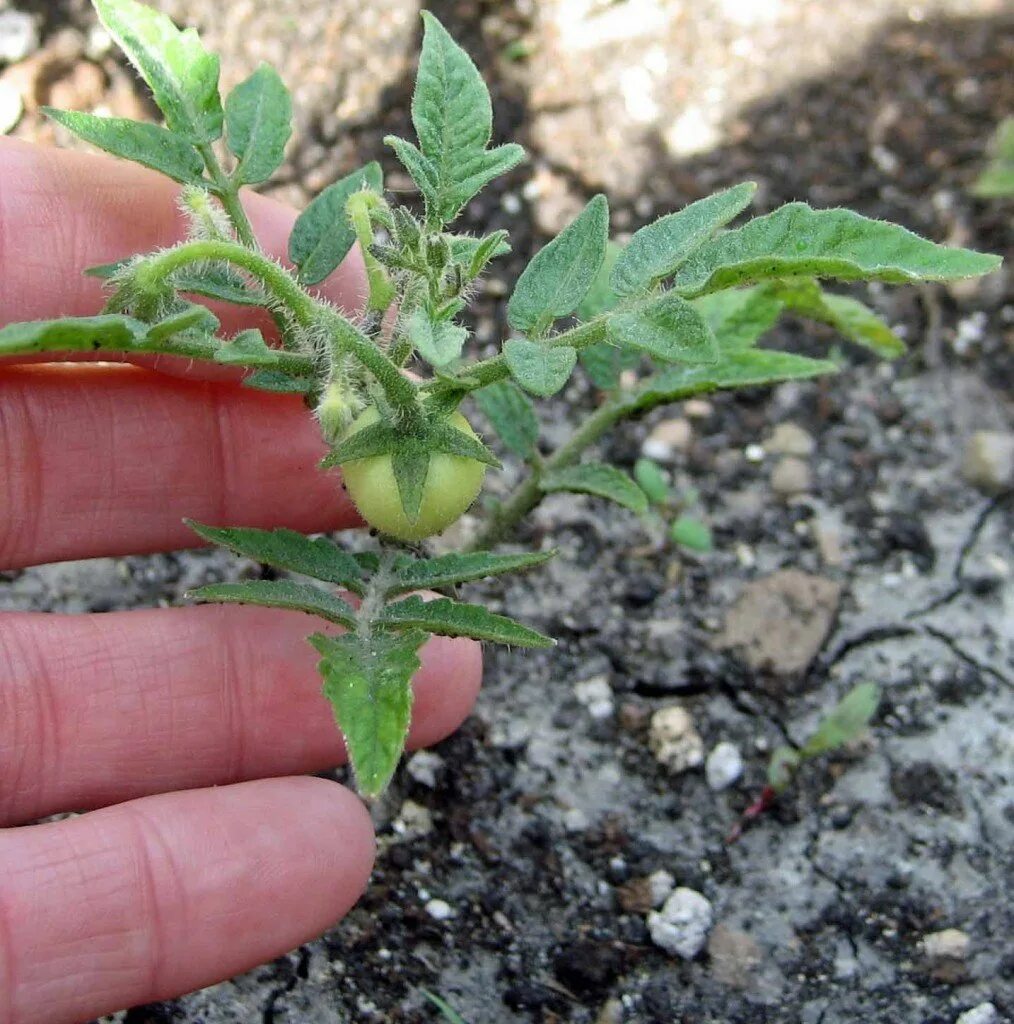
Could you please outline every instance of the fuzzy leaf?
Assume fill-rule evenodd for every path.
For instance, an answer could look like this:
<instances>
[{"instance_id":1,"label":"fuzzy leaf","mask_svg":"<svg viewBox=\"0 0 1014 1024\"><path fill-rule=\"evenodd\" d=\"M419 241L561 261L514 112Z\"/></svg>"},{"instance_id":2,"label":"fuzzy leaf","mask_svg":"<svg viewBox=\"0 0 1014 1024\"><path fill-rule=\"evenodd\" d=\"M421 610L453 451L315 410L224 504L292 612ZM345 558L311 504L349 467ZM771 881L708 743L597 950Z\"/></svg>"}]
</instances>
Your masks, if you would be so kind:
<instances>
[{"instance_id":1,"label":"fuzzy leaf","mask_svg":"<svg viewBox=\"0 0 1014 1024\"><path fill-rule=\"evenodd\" d=\"M645 492L626 474L614 467L603 463L589 462L549 472L542 477L539 483L541 490L548 493L561 491L583 493L607 499L641 514L648 511L648 501Z\"/></svg>"},{"instance_id":2,"label":"fuzzy leaf","mask_svg":"<svg viewBox=\"0 0 1014 1024\"><path fill-rule=\"evenodd\" d=\"M171 275L173 286L181 293L199 295L203 297L236 305L251 306L265 306L268 300L263 292L250 287L240 273L226 264L212 264L202 268L188 267ZM108 281L134 260L127 258L116 262L92 266L84 270L85 275Z\"/></svg>"},{"instance_id":3,"label":"fuzzy leaf","mask_svg":"<svg viewBox=\"0 0 1014 1024\"><path fill-rule=\"evenodd\" d=\"M641 457L636 460L634 467L634 478L645 494L650 503L656 505L665 505L671 497L671 490L668 478L660 466L652 459Z\"/></svg>"},{"instance_id":4,"label":"fuzzy leaf","mask_svg":"<svg viewBox=\"0 0 1014 1024\"><path fill-rule=\"evenodd\" d=\"M384 591L389 596L422 589L435 589L530 568L544 563L556 555L554 551L545 552L501 555L484 552L461 554L454 553L429 559L413 560L399 566L395 582Z\"/></svg>"},{"instance_id":5,"label":"fuzzy leaf","mask_svg":"<svg viewBox=\"0 0 1014 1024\"><path fill-rule=\"evenodd\" d=\"M397 136L385 136L384 142L393 149L396 155L410 175L424 197L428 208L436 209L438 202L439 181L436 167L412 143Z\"/></svg>"},{"instance_id":6,"label":"fuzzy leaf","mask_svg":"<svg viewBox=\"0 0 1014 1024\"><path fill-rule=\"evenodd\" d=\"M1014 195L1014 117L1007 117L999 126L990 143L991 161L971 188L972 194L985 199L1002 199Z\"/></svg>"},{"instance_id":7,"label":"fuzzy leaf","mask_svg":"<svg viewBox=\"0 0 1014 1024\"><path fill-rule=\"evenodd\" d=\"M251 528L221 528L209 526L187 519L186 524L200 536L209 542L223 546L238 554L264 564L298 573L345 588L359 594L363 593L363 571L354 557L326 539L311 539L289 529L262 530Z\"/></svg>"},{"instance_id":8,"label":"fuzzy leaf","mask_svg":"<svg viewBox=\"0 0 1014 1024\"><path fill-rule=\"evenodd\" d=\"M418 520L424 490L429 471L431 456L423 441L413 437L400 438L398 445L391 454L392 470L399 493L400 502L406 518L410 524L415 524Z\"/></svg>"},{"instance_id":9,"label":"fuzzy leaf","mask_svg":"<svg viewBox=\"0 0 1014 1024\"><path fill-rule=\"evenodd\" d=\"M767 781L776 792L783 792L790 783L801 762L800 754L790 746L778 746L772 753L767 770Z\"/></svg>"},{"instance_id":10,"label":"fuzzy leaf","mask_svg":"<svg viewBox=\"0 0 1014 1024\"><path fill-rule=\"evenodd\" d=\"M502 464L492 451L477 437L458 429L445 420L438 420L428 425L426 439L429 450L436 452L472 459L494 468L502 468Z\"/></svg>"},{"instance_id":11,"label":"fuzzy leaf","mask_svg":"<svg viewBox=\"0 0 1014 1024\"><path fill-rule=\"evenodd\" d=\"M147 5L133 0L92 0L103 25L150 87L170 129L196 144L209 144L221 136L224 115L218 90L219 58L205 50L193 28L181 32L167 16Z\"/></svg>"},{"instance_id":12,"label":"fuzzy leaf","mask_svg":"<svg viewBox=\"0 0 1014 1024\"><path fill-rule=\"evenodd\" d=\"M481 238L475 238L468 236L458 236L449 238L453 262L463 267L469 279L473 279L481 274L490 261L500 256L509 254L512 250L508 240L508 232L501 229Z\"/></svg>"},{"instance_id":13,"label":"fuzzy leaf","mask_svg":"<svg viewBox=\"0 0 1014 1024\"><path fill-rule=\"evenodd\" d=\"M848 339L873 351L882 358L893 359L907 351L905 344L878 315L861 302L850 297L825 293L816 281L808 279L772 283L768 288L790 310L808 318L832 326Z\"/></svg>"},{"instance_id":14,"label":"fuzzy leaf","mask_svg":"<svg viewBox=\"0 0 1014 1024\"><path fill-rule=\"evenodd\" d=\"M565 386L576 364L577 351L569 345L550 346L522 339L510 339L503 346L504 355L511 374L524 389L540 397L548 397L556 393Z\"/></svg>"},{"instance_id":15,"label":"fuzzy leaf","mask_svg":"<svg viewBox=\"0 0 1014 1024\"><path fill-rule=\"evenodd\" d=\"M790 380L807 379L836 372L840 368L835 362L810 358L792 353L759 349L748 349L724 354L719 363L713 366L674 367L655 375L626 400L626 408L632 413L711 391L772 384Z\"/></svg>"},{"instance_id":16,"label":"fuzzy leaf","mask_svg":"<svg viewBox=\"0 0 1014 1024\"><path fill-rule=\"evenodd\" d=\"M800 750L802 756L811 757L840 748L856 739L866 730L880 703L880 692L878 687L871 683L861 683L852 689L828 715L822 719L817 728Z\"/></svg>"},{"instance_id":17,"label":"fuzzy leaf","mask_svg":"<svg viewBox=\"0 0 1014 1024\"><path fill-rule=\"evenodd\" d=\"M575 310L575 314L581 321L588 321L614 308L620 299L611 283L612 271L620 255L623 251L623 247L610 239L606 246L603 261L586 294Z\"/></svg>"},{"instance_id":18,"label":"fuzzy leaf","mask_svg":"<svg viewBox=\"0 0 1014 1024\"><path fill-rule=\"evenodd\" d=\"M431 213L445 223L453 219L464 205L491 179L516 165L524 155L521 147L512 144L487 151L492 132L492 107L488 89L473 62L433 15L423 11L424 35L411 111L421 153L429 166L422 165L412 153L405 162L405 144L394 147L424 192Z\"/></svg>"},{"instance_id":19,"label":"fuzzy leaf","mask_svg":"<svg viewBox=\"0 0 1014 1024\"><path fill-rule=\"evenodd\" d=\"M627 369L633 369L641 362L642 354L635 350L628 350L608 342L583 347L579 352L579 358L587 374L595 386L604 391L611 391L619 386L621 373Z\"/></svg>"},{"instance_id":20,"label":"fuzzy leaf","mask_svg":"<svg viewBox=\"0 0 1014 1024\"><path fill-rule=\"evenodd\" d=\"M603 262L608 238L608 205L604 196L598 194L587 205L578 217L532 258L521 275L509 300L507 311L509 323L518 331L536 335L544 333L554 320L572 313L587 294Z\"/></svg>"},{"instance_id":21,"label":"fuzzy leaf","mask_svg":"<svg viewBox=\"0 0 1014 1024\"><path fill-rule=\"evenodd\" d=\"M302 611L350 629L355 625L354 611L344 600L312 585L286 580L255 580L246 582L210 584L191 591L187 595L194 600L205 602L246 604L280 609Z\"/></svg>"},{"instance_id":22,"label":"fuzzy leaf","mask_svg":"<svg viewBox=\"0 0 1014 1024\"><path fill-rule=\"evenodd\" d=\"M278 361L278 354L268 347L260 331L256 329L250 329L239 333L230 341L222 345L215 353L215 361L225 364L240 364L250 367L275 367Z\"/></svg>"},{"instance_id":23,"label":"fuzzy leaf","mask_svg":"<svg viewBox=\"0 0 1014 1024\"><path fill-rule=\"evenodd\" d=\"M713 543L711 531L705 523L695 517L683 515L676 519L670 526L669 534L672 541L681 546L690 550L701 552L707 552L712 549Z\"/></svg>"},{"instance_id":24,"label":"fuzzy leaf","mask_svg":"<svg viewBox=\"0 0 1014 1024\"><path fill-rule=\"evenodd\" d=\"M346 214L346 201L356 192L367 187L378 193L382 190L382 172L379 164L374 161L324 189L298 217L289 239L289 259L299 268L299 279L304 286L318 284L331 274L347 255L356 239L354 230Z\"/></svg>"},{"instance_id":25,"label":"fuzzy leaf","mask_svg":"<svg viewBox=\"0 0 1014 1024\"><path fill-rule=\"evenodd\" d=\"M150 325L130 317L117 314L104 314L99 316L13 323L0 328L0 355L12 355L51 351L92 351L105 350L124 351L140 346L145 340Z\"/></svg>"},{"instance_id":26,"label":"fuzzy leaf","mask_svg":"<svg viewBox=\"0 0 1014 1024\"><path fill-rule=\"evenodd\" d=\"M646 289L655 281L669 276L720 229L749 205L756 190L756 183L746 182L693 203L681 210L665 216L637 231L618 260L612 274L612 286L619 295L630 295Z\"/></svg>"},{"instance_id":27,"label":"fuzzy leaf","mask_svg":"<svg viewBox=\"0 0 1014 1024\"><path fill-rule=\"evenodd\" d=\"M391 627L411 627L423 629L430 633L454 637L470 637L474 639L525 647L554 647L554 641L504 616L492 613L482 607L442 598L426 601L416 595L386 606L374 622Z\"/></svg>"},{"instance_id":28,"label":"fuzzy leaf","mask_svg":"<svg viewBox=\"0 0 1014 1024\"><path fill-rule=\"evenodd\" d=\"M535 454L539 433L539 424L534 407L526 395L512 381L500 381L474 392L476 403L507 449L525 460Z\"/></svg>"},{"instance_id":29,"label":"fuzzy leaf","mask_svg":"<svg viewBox=\"0 0 1014 1024\"><path fill-rule=\"evenodd\" d=\"M424 309L420 308L413 312L407 325L408 336L421 357L434 367L445 367L460 357L468 332L464 327L444 321L433 322Z\"/></svg>"},{"instance_id":30,"label":"fuzzy leaf","mask_svg":"<svg viewBox=\"0 0 1014 1024\"><path fill-rule=\"evenodd\" d=\"M184 184L202 184L204 171L203 160L191 144L179 135L158 125L121 118L103 117L76 111L63 111L47 107L43 109L47 116L85 141L115 156L134 161Z\"/></svg>"},{"instance_id":31,"label":"fuzzy leaf","mask_svg":"<svg viewBox=\"0 0 1014 1024\"><path fill-rule=\"evenodd\" d=\"M150 325L144 341L156 344L163 342L177 334L188 331L196 331L206 334L213 334L220 325L218 318L206 308L197 304L187 304L185 307L155 323Z\"/></svg>"},{"instance_id":32,"label":"fuzzy leaf","mask_svg":"<svg viewBox=\"0 0 1014 1024\"><path fill-rule=\"evenodd\" d=\"M308 639L322 656L318 668L324 680L324 695L332 705L336 720L345 738L358 789L363 796L374 797L382 793L391 779L403 752L409 725L413 695L411 680L420 667L418 652L427 635L418 629L397 634L375 633L368 643L352 635L337 637L315 634Z\"/></svg>"},{"instance_id":33,"label":"fuzzy leaf","mask_svg":"<svg viewBox=\"0 0 1014 1024\"><path fill-rule=\"evenodd\" d=\"M878 280L897 283L952 280L982 275L997 269L1001 257L935 244L895 224L870 219L845 209L814 210L804 203L793 203L722 234L702 246L678 272L673 286L683 294L693 295L755 281L786 277L827 277L845 280Z\"/></svg>"},{"instance_id":34,"label":"fuzzy leaf","mask_svg":"<svg viewBox=\"0 0 1014 1024\"><path fill-rule=\"evenodd\" d=\"M283 162L285 148L292 131L292 108L290 94L276 71L266 64L261 64L255 72L231 92L225 101L225 121L226 141L230 150L239 160L232 179L240 184L254 184L268 180Z\"/></svg>"},{"instance_id":35,"label":"fuzzy leaf","mask_svg":"<svg viewBox=\"0 0 1014 1024\"><path fill-rule=\"evenodd\" d=\"M272 393L281 393L306 394L312 392L316 386L315 380L310 377L295 377L289 374L276 370L264 369L255 372L242 381L243 386Z\"/></svg>"},{"instance_id":36,"label":"fuzzy leaf","mask_svg":"<svg viewBox=\"0 0 1014 1024\"><path fill-rule=\"evenodd\" d=\"M711 293L694 300L693 305L704 318L711 329L722 352L753 347L762 336L773 327L784 308L784 303L767 286L760 285L750 288L725 290Z\"/></svg>"},{"instance_id":37,"label":"fuzzy leaf","mask_svg":"<svg viewBox=\"0 0 1014 1024\"><path fill-rule=\"evenodd\" d=\"M715 363L719 354L717 343L707 323L694 306L673 292L665 292L657 298L634 308L612 314L607 323L608 336L615 344L644 353L663 362Z\"/></svg>"}]
</instances>

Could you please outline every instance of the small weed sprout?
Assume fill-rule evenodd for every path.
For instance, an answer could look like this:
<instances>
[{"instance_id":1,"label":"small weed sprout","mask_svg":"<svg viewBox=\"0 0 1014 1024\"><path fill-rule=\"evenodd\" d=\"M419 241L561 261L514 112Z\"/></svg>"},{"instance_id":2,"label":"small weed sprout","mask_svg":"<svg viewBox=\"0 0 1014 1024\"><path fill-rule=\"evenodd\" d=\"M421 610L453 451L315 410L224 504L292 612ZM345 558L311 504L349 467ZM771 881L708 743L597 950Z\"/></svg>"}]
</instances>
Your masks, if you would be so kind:
<instances>
[{"instance_id":1,"label":"small weed sprout","mask_svg":"<svg viewBox=\"0 0 1014 1024\"><path fill-rule=\"evenodd\" d=\"M264 65L221 100L218 60L196 36L138 0L92 0L104 26L146 82L164 116L163 126L51 109L48 115L78 137L119 157L136 161L179 182L190 236L180 244L87 271L107 280L106 307L94 316L12 324L0 330L0 355L79 352L156 353L243 368L247 387L302 396L330 448L322 467L343 466L362 514L385 534L380 545L356 552L285 529L271 531L192 523L200 538L303 578L213 584L194 591L194 599L297 609L345 630L313 633L324 690L347 744L360 793L371 798L386 789L405 746L419 649L430 635L462 636L519 647L549 647L554 641L511 619L447 595L424 601L418 590L444 591L471 580L539 566L553 552L499 553L492 551L549 492L574 492L614 501L642 515L659 488L644 465L637 481L620 468L585 455L618 422L703 393L813 378L840 371L840 361L765 348L758 343L785 311L825 324L880 357L895 358L905 347L886 323L858 300L824 290L822 280L904 283L972 278L995 270L998 257L934 244L898 226L841 209L816 210L798 201L736 224L752 202L756 186L745 181L638 229L624 246L610 240L607 198L597 194L568 227L536 253L517 281L506 308L511 334L493 357L479 359L462 315L482 273L510 247L504 230L476 238L451 228L460 211L489 182L525 159L519 144L490 146L493 113L489 93L475 65L430 12L423 12L424 36L411 109L416 141L391 136L385 141L417 185L421 203L393 206L379 163L371 163L325 189L297 218L284 265L262 251L240 201L240 188L263 183L280 167L291 132L291 99L277 72ZM501 467L498 457L459 413L474 400L507 452L525 464L525 474L513 492L487 509L475 549L429 558L418 542L450 525L475 499L484 475ZM602 397L590 415L575 407L573 433L552 451L542 443L538 402L558 398L575 371L586 374ZM328 304L316 290L356 244L362 252L369 286L365 310L353 315ZM205 299L267 310L275 323L278 345L251 329L226 338ZM707 529L689 509L671 527L674 543L701 551L711 544ZM791 773L810 746L783 756L778 770Z\"/></svg>"}]
</instances>

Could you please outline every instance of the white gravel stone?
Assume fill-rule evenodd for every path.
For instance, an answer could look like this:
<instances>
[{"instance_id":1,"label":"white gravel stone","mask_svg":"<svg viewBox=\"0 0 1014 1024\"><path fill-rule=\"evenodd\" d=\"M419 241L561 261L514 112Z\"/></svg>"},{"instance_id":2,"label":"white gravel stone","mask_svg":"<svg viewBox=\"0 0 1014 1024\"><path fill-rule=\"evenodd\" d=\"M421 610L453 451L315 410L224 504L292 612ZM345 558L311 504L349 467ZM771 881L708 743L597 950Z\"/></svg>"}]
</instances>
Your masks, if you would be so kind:
<instances>
[{"instance_id":1,"label":"white gravel stone","mask_svg":"<svg viewBox=\"0 0 1014 1024\"><path fill-rule=\"evenodd\" d=\"M447 902L441 899L430 899L425 905L424 909L429 916L435 920L440 921L447 920L455 916L455 911Z\"/></svg>"},{"instance_id":2,"label":"white gravel stone","mask_svg":"<svg viewBox=\"0 0 1014 1024\"><path fill-rule=\"evenodd\" d=\"M999 1013L992 1002L984 1002L961 1013L956 1020L954 1024L999 1024L1000 1018Z\"/></svg>"},{"instance_id":3,"label":"white gravel stone","mask_svg":"<svg viewBox=\"0 0 1014 1024\"><path fill-rule=\"evenodd\" d=\"M675 878L665 869L653 872L647 879L649 896L653 907L660 907L673 892L675 885Z\"/></svg>"},{"instance_id":4,"label":"white gravel stone","mask_svg":"<svg viewBox=\"0 0 1014 1024\"><path fill-rule=\"evenodd\" d=\"M744 768L742 756L739 749L735 744L725 741L716 745L708 756L705 765L705 772L707 783L712 790L719 791L726 789L737 781L742 775Z\"/></svg>"},{"instance_id":5,"label":"white gravel stone","mask_svg":"<svg viewBox=\"0 0 1014 1024\"><path fill-rule=\"evenodd\" d=\"M562 819L565 828L568 833L574 833L583 831L589 827L590 822L586 813L579 808L571 808L564 812Z\"/></svg>"},{"instance_id":6,"label":"white gravel stone","mask_svg":"<svg viewBox=\"0 0 1014 1024\"><path fill-rule=\"evenodd\" d=\"M775 493L787 497L808 492L812 485L812 477L809 465L806 461L796 456L781 456L771 473L771 485Z\"/></svg>"},{"instance_id":7,"label":"white gravel stone","mask_svg":"<svg viewBox=\"0 0 1014 1024\"><path fill-rule=\"evenodd\" d=\"M421 750L411 756L406 765L406 771L413 780L429 788L435 788L437 776L445 762L438 754L427 750Z\"/></svg>"},{"instance_id":8,"label":"white gravel stone","mask_svg":"<svg viewBox=\"0 0 1014 1024\"><path fill-rule=\"evenodd\" d=\"M704 744L688 712L679 705L670 705L655 712L652 717L649 732L649 745L658 761L677 774L699 766L704 760Z\"/></svg>"},{"instance_id":9,"label":"white gravel stone","mask_svg":"<svg viewBox=\"0 0 1014 1024\"><path fill-rule=\"evenodd\" d=\"M392 828L396 835L405 839L409 839L428 835L434 828L431 812L426 807L407 799L401 806L398 816L392 824Z\"/></svg>"},{"instance_id":10,"label":"white gravel stone","mask_svg":"<svg viewBox=\"0 0 1014 1024\"><path fill-rule=\"evenodd\" d=\"M955 928L950 928L925 935L921 942L921 947L926 958L932 961L947 960L963 960L967 958L970 950L971 940L967 933Z\"/></svg>"},{"instance_id":11,"label":"white gravel stone","mask_svg":"<svg viewBox=\"0 0 1014 1024\"><path fill-rule=\"evenodd\" d=\"M982 490L991 493L1002 490L1014 481L1014 433L1007 433L996 431L978 431L972 435L966 447L962 467L963 474L968 481Z\"/></svg>"},{"instance_id":12,"label":"white gravel stone","mask_svg":"<svg viewBox=\"0 0 1014 1024\"><path fill-rule=\"evenodd\" d=\"M13 9L0 11L0 62L15 63L25 59L37 50L40 44L39 30L37 20L33 15Z\"/></svg>"},{"instance_id":13,"label":"white gravel stone","mask_svg":"<svg viewBox=\"0 0 1014 1024\"><path fill-rule=\"evenodd\" d=\"M600 720L611 717L616 709L612 689L605 675L598 675L574 684L574 691L577 699L588 711L592 718Z\"/></svg>"},{"instance_id":14,"label":"white gravel stone","mask_svg":"<svg viewBox=\"0 0 1014 1024\"><path fill-rule=\"evenodd\" d=\"M677 454L688 449L693 441L693 429L688 419L677 418L663 421L656 425L642 444L642 455L663 463L672 462Z\"/></svg>"},{"instance_id":15,"label":"white gravel stone","mask_svg":"<svg viewBox=\"0 0 1014 1024\"><path fill-rule=\"evenodd\" d=\"M768 439L764 443L765 450L770 454L789 455L803 457L813 454L816 446L813 437L801 427L791 422L785 422L777 425Z\"/></svg>"},{"instance_id":16,"label":"white gravel stone","mask_svg":"<svg viewBox=\"0 0 1014 1024\"><path fill-rule=\"evenodd\" d=\"M660 911L648 913L647 924L652 941L667 952L687 960L693 959L704 947L713 922L713 912L711 904L701 893L681 886L673 892Z\"/></svg>"}]
</instances>

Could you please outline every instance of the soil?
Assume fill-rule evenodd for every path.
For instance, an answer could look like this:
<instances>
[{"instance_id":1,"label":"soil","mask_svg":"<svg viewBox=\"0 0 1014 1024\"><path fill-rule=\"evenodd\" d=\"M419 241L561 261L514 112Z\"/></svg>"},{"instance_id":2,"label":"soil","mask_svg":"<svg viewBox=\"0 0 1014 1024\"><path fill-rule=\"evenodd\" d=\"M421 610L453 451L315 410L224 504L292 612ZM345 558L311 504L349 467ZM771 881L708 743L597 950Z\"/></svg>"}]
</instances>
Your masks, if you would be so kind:
<instances>
[{"instance_id":1,"label":"soil","mask_svg":"<svg viewBox=\"0 0 1014 1024\"><path fill-rule=\"evenodd\" d=\"M969 1008L992 1002L998 1021L1014 1019L1014 775L1010 732L1014 705L1014 493L982 494L961 478L963 448L974 430L1014 431L1014 307L1010 271L955 288L871 289L864 296L910 340L911 354L889 366L851 350L852 367L833 380L713 398L693 410L691 437L669 464L678 491L694 490L716 540L712 553L686 556L660 544L660 530L597 500L554 496L532 516L518 543L560 547L561 555L537 575L467 590L560 639L554 653L488 652L485 690L475 713L429 765L401 772L376 816L383 846L371 887L351 916L324 937L261 969L190 996L116 1015L127 1023L432 1022L422 988L441 994L469 1023L951 1024ZM526 142L534 159L483 194L465 217L471 229L510 228L515 250L478 297L475 324L480 344L499 336L507 287L554 222L605 183L619 182L613 222L621 230L744 177L760 181L760 210L797 198L895 220L933 238L1011 255L1014 206L969 197L989 132L1014 106L1014 21L995 4L756 4L778 16L731 31L737 4L448 2L430 4L489 72L500 136ZM383 134L407 131L415 3L242 3L248 31L227 32L212 0L164 4L209 29L233 72L277 51L289 82L311 105L278 190L296 201L382 151ZM44 566L0 579L0 608L98 611L172 603L197 582L257 574L258 568L215 551ZM760 791L772 748L804 739L823 713L862 680L877 682L884 694L868 740L804 767L792 788L733 845L726 836ZM743 778L717 793L699 768L673 775L655 759L648 738L651 714L675 702L688 710L707 750L731 740L745 759ZM707 947L691 962L675 958L650 940L646 877L662 870L711 901L714 922ZM693 66L691 48L709 44L707 81L666 70L653 82L623 86L629 52L593 19L627 8L609 31L664 13L669 67ZM806 491L786 497L770 487L777 456L762 447L778 424L801 426L815 441ZM688 411L671 408L622 427L604 445L610 459L629 467L653 425ZM550 443L596 395L576 380L562 402L542 409ZM82 2L45 3L44 45L62 27L85 33L91 23ZM672 137L677 112L707 106L714 120L697 152ZM787 322L771 343L816 355L835 340L819 330ZM622 125L609 84L615 74L633 110L658 110L636 122L636 137L602 131L604 117ZM588 27L587 60L568 63L557 54L560 25ZM574 687L601 676L614 704L594 717ZM965 933L959 955L939 957L923 939L949 928ZM277 43L288 17L314 50L310 57ZM583 82L551 80L548 70L579 67ZM425 907L437 897L453 914L438 920ZM352 90L343 101L322 66ZM43 132L29 111L18 132ZM100 57L109 84L120 65ZM372 74L356 76L364 53Z\"/></svg>"}]
</instances>

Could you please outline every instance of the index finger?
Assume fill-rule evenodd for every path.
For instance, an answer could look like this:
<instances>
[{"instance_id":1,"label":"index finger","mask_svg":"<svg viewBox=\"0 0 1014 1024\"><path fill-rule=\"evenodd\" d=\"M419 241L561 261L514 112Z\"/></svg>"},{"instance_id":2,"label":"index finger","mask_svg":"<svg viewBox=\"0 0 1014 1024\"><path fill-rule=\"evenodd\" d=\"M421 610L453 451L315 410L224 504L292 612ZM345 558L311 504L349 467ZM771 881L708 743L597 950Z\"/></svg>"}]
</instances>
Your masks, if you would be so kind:
<instances>
[{"instance_id":1,"label":"index finger","mask_svg":"<svg viewBox=\"0 0 1014 1024\"><path fill-rule=\"evenodd\" d=\"M186 223L176 204L181 187L153 171L110 157L41 146L0 137L0 323L95 314L103 305L102 281L83 275L83 269L174 244L186 236ZM283 259L296 211L270 198L246 191L242 199L260 245L267 253ZM357 309L364 303L365 283L361 259L356 252L321 287L322 293L345 309ZM263 312L216 306L226 331L255 325L267 330L271 321Z\"/></svg>"}]
</instances>

